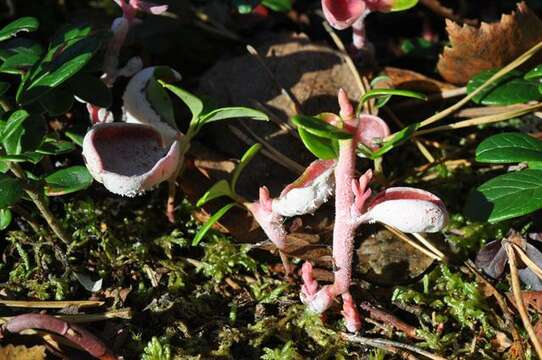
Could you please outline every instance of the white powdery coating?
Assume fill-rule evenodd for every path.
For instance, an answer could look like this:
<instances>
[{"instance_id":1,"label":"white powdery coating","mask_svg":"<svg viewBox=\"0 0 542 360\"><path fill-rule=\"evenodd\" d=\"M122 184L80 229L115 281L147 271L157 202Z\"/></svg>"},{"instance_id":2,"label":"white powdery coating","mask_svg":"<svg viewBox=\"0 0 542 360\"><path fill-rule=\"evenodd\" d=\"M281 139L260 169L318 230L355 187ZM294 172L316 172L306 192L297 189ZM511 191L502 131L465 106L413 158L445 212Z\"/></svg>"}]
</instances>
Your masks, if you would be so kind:
<instances>
[{"instance_id":1,"label":"white powdery coating","mask_svg":"<svg viewBox=\"0 0 542 360\"><path fill-rule=\"evenodd\" d=\"M278 198L273 200L272 208L275 213L288 217L314 213L320 206L326 202L333 193L334 189L334 179L333 175L334 167L331 167L320 175L308 186L299 188L295 188Z\"/></svg>"},{"instance_id":2,"label":"white powdery coating","mask_svg":"<svg viewBox=\"0 0 542 360\"><path fill-rule=\"evenodd\" d=\"M332 304L335 298L328 293L329 286L325 286L317 292L311 300L301 298L304 302L308 300L307 306L310 311L317 314L320 314L326 311Z\"/></svg>"},{"instance_id":3,"label":"white powdery coating","mask_svg":"<svg viewBox=\"0 0 542 360\"><path fill-rule=\"evenodd\" d=\"M136 123L150 125L160 132L166 144L171 144L176 138L178 131L170 126L165 122L161 120L160 115L153 109L146 96L146 88L149 81L152 77L154 73L155 67L148 67L138 72L129 82L123 96L123 106L125 117L125 121L129 123ZM180 80L180 74L173 71L176 77Z\"/></svg>"},{"instance_id":4,"label":"white powdery coating","mask_svg":"<svg viewBox=\"0 0 542 360\"><path fill-rule=\"evenodd\" d=\"M154 136L148 133L137 136L129 132L125 135L119 133L113 137L100 138L96 133L102 131L107 132L113 129L120 130L127 126L136 126L127 124L115 123L98 125L86 134L83 144L83 155L87 167L94 179L103 184L111 193L132 197L140 194L172 176L180 159L180 148L179 141L174 141L169 148L163 148L160 142L160 134L143 125L140 131L154 131Z\"/></svg>"},{"instance_id":5,"label":"white powdery coating","mask_svg":"<svg viewBox=\"0 0 542 360\"><path fill-rule=\"evenodd\" d=\"M376 205L363 215L363 222L379 222L390 225L406 233L433 232L438 232L447 224L447 213L442 207L435 203L430 201L413 199L401 199L399 200L386 200Z\"/></svg>"}]
</instances>

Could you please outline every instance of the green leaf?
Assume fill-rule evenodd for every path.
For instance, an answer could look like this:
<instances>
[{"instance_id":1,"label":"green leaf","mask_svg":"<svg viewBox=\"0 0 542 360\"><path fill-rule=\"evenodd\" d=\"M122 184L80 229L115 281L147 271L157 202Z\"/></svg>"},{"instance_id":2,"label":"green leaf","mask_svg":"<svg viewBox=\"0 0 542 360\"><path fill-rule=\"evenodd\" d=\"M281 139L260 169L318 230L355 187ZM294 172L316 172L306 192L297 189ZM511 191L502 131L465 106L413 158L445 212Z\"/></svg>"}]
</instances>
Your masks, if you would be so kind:
<instances>
[{"instance_id":1,"label":"green leaf","mask_svg":"<svg viewBox=\"0 0 542 360\"><path fill-rule=\"evenodd\" d=\"M352 138L352 134L345 131L327 123L317 118L303 115L295 115L292 119L293 123L300 128L302 128L308 132L314 135L330 139L348 139Z\"/></svg>"},{"instance_id":2,"label":"green leaf","mask_svg":"<svg viewBox=\"0 0 542 360\"><path fill-rule=\"evenodd\" d=\"M16 155L4 155L0 156L0 162L30 162L34 164L37 164L44 156L45 155L35 152L29 152L25 153Z\"/></svg>"},{"instance_id":3,"label":"green leaf","mask_svg":"<svg viewBox=\"0 0 542 360\"><path fill-rule=\"evenodd\" d=\"M531 169L535 169L542 170L542 161L530 161L532 162L528 162L528 167Z\"/></svg>"},{"instance_id":4,"label":"green leaf","mask_svg":"<svg viewBox=\"0 0 542 360\"><path fill-rule=\"evenodd\" d=\"M33 17L23 17L13 21L0 30L0 41L3 41L15 36L20 32L32 32L38 29L39 25L39 21Z\"/></svg>"},{"instance_id":5,"label":"green leaf","mask_svg":"<svg viewBox=\"0 0 542 360\"><path fill-rule=\"evenodd\" d=\"M15 203L20 199L23 194L23 189L18 179L5 175L0 175L0 209L3 209Z\"/></svg>"},{"instance_id":6,"label":"green leaf","mask_svg":"<svg viewBox=\"0 0 542 360\"><path fill-rule=\"evenodd\" d=\"M33 101L47 92L63 83L80 71L88 62L93 56L100 46L100 41L95 37L82 38L84 39L71 40L57 48L51 49L42 61L21 84L18 91L16 101L24 105Z\"/></svg>"},{"instance_id":7,"label":"green leaf","mask_svg":"<svg viewBox=\"0 0 542 360\"><path fill-rule=\"evenodd\" d=\"M531 101L537 101L542 99L542 95L538 90L538 81L528 80L524 79L522 73L516 70L513 70L475 96L472 101L478 104L489 105L509 105L521 103L525 103ZM467 94L472 93L498 71L498 69L493 69L480 72L469 80L467 87Z\"/></svg>"},{"instance_id":8,"label":"green leaf","mask_svg":"<svg viewBox=\"0 0 542 360\"><path fill-rule=\"evenodd\" d=\"M81 147L82 147L84 138L84 134L81 134L74 131L66 131L65 133L66 137L67 137L77 145Z\"/></svg>"},{"instance_id":9,"label":"green leaf","mask_svg":"<svg viewBox=\"0 0 542 360\"><path fill-rule=\"evenodd\" d=\"M249 118L255 120L269 121L268 116L264 113L258 110L253 109L244 107L227 107L213 110L206 114L201 117L198 122L201 125L216 121L235 118Z\"/></svg>"},{"instance_id":10,"label":"green leaf","mask_svg":"<svg viewBox=\"0 0 542 360\"><path fill-rule=\"evenodd\" d=\"M0 72L10 74L18 74L30 68L39 61L41 55L28 52L20 52L7 57L0 67Z\"/></svg>"},{"instance_id":11,"label":"green leaf","mask_svg":"<svg viewBox=\"0 0 542 360\"><path fill-rule=\"evenodd\" d=\"M358 114L360 112L363 105L366 101L372 98L379 97L384 97L388 99L392 96L400 96L414 98L422 100L427 100L427 96L423 94L416 92L408 90L396 89L372 89L367 92L360 98L357 110ZM388 100L382 102L379 107L383 106Z\"/></svg>"},{"instance_id":12,"label":"green leaf","mask_svg":"<svg viewBox=\"0 0 542 360\"><path fill-rule=\"evenodd\" d=\"M75 149L75 144L71 142L60 140L50 138L46 139L36 151L38 153L46 155L59 155L69 153ZM68 136L67 132L65 136Z\"/></svg>"},{"instance_id":13,"label":"green leaf","mask_svg":"<svg viewBox=\"0 0 542 360\"><path fill-rule=\"evenodd\" d=\"M157 68L155 71L155 75L149 79L146 90L146 97L149 102L154 110L159 114L161 119L175 129L177 129L177 126L175 120L173 105L169 96L169 95L159 83L158 84L156 71L161 68Z\"/></svg>"},{"instance_id":14,"label":"green leaf","mask_svg":"<svg viewBox=\"0 0 542 360\"><path fill-rule=\"evenodd\" d=\"M24 152L35 150L42 142L47 130L45 121L41 116L33 114L29 115L25 110L18 110L11 115L0 136L3 147L8 155L18 155Z\"/></svg>"},{"instance_id":15,"label":"green leaf","mask_svg":"<svg viewBox=\"0 0 542 360\"><path fill-rule=\"evenodd\" d=\"M389 151L393 149L406 141L412 137L412 136L419 127L421 123L414 123L404 128L395 134L391 140L385 141L381 148L376 151L372 153L371 159L376 159L382 156Z\"/></svg>"},{"instance_id":16,"label":"green leaf","mask_svg":"<svg viewBox=\"0 0 542 360\"><path fill-rule=\"evenodd\" d=\"M49 116L58 116L62 115L66 113L72 108L74 101L73 94L68 87L63 86L51 90L43 95L39 97L38 101L46 110Z\"/></svg>"},{"instance_id":17,"label":"green leaf","mask_svg":"<svg viewBox=\"0 0 542 360\"><path fill-rule=\"evenodd\" d=\"M94 180L85 166L73 166L59 170L45 177L45 193L49 196L56 196L63 195L79 191L88 188Z\"/></svg>"},{"instance_id":18,"label":"green leaf","mask_svg":"<svg viewBox=\"0 0 542 360\"><path fill-rule=\"evenodd\" d=\"M163 81L158 81L161 85L175 94L179 99L185 103L191 112L194 119L198 118L202 112L204 108L203 102L199 98L185 90L181 88L174 85L169 84Z\"/></svg>"},{"instance_id":19,"label":"green leaf","mask_svg":"<svg viewBox=\"0 0 542 360\"><path fill-rule=\"evenodd\" d=\"M213 185L197 202L195 205L199 207L210 201L219 197L226 196L232 197L231 189L229 183L225 180L220 180Z\"/></svg>"},{"instance_id":20,"label":"green leaf","mask_svg":"<svg viewBox=\"0 0 542 360\"><path fill-rule=\"evenodd\" d=\"M468 196L465 214L470 217L477 220L487 221L494 223L528 214L542 208L542 170L527 169L526 170L505 174L494 178L481 185L473 192Z\"/></svg>"},{"instance_id":21,"label":"green leaf","mask_svg":"<svg viewBox=\"0 0 542 360\"><path fill-rule=\"evenodd\" d=\"M393 0L391 11L403 11L411 8L415 6L418 2L418 0Z\"/></svg>"},{"instance_id":22,"label":"green leaf","mask_svg":"<svg viewBox=\"0 0 542 360\"><path fill-rule=\"evenodd\" d=\"M10 209L0 209L0 230L4 230L11 224L12 218L12 213Z\"/></svg>"},{"instance_id":23,"label":"green leaf","mask_svg":"<svg viewBox=\"0 0 542 360\"><path fill-rule=\"evenodd\" d=\"M264 6L274 11L279 12L287 12L291 10L292 8L292 1L290 0L264 0L260 3Z\"/></svg>"},{"instance_id":24,"label":"green leaf","mask_svg":"<svg viewBox=\"0 0 542 360\"><path fill-rule=\"evenodd\" d=\"M493 163L508 163L521 162L542 161L542 141L525 134L519 133L502 133L490 137L481 142L476 149L476 160L480 162Z\"/></svg>"},{"instance_id":25,"label":"green leaf","mask_svg":"<svg viewBox=\"0 0 542 360\"><path fill-rule=\"evenodd\" d=\"M542 77L542 65L538 65L527 73L525 74L524 79L529 80L536 79Z\"/></svg>"},{"instance_id":26,"label":"green leaf","mask_svg":"<svg viewBox=\"0 0 542 360\"><path fill-rule=\"evenodd\" d=\"M231 183L231 192L235 192L236 185L239 178L242 172L256 154L262 149L262 145L258 143L253 145L245 152L240 161L233 172Z\"/></svg>"},{"instance_id":27,"label":"green leaf","mask_svg":"<svg viewBox=\"0 0 542 360\"><path fill-rule=\"evenodd\" d=\"M231 203L223 207L210 217L208 221L202 226L194 238L192 242L192 246L197 246L203 238L216 222L221 218L232 208L238 204L235 203Z\"/></svg>"},{"instance_id":28,"label":"green leaf","mask_svg":"<svg viewBox=\"0 0 542 360\"><path fill-rule=\"evenodd\" d=\"M327 160L334 159L338 157L337 148L338 145L336 140L322 137L312 134L304 129L305 128L298 127L298 132L303 143L308 150L315 156L320 159Z\"/></svg>"},{"instance_id":29,"label":"green leaf","mask_svg":"<svg viewBox=\"0 0 542 360\"><path fill-rule=\"evenodd\" d=\"M22 129L22 125L25 119L30 116L28 112L24 110L17 110L11 114L7 121L5 126L4 126L0 135L0 140L3 144L7 138L9 142L13 142L12 138L16 138L19 139L23 130Z\"/></svg>"},{"instance_id":30,"label":"green leaf","mask_svg":"<svg viewBox=\"0 0 542 360\"><path fill-rule=\"evenodd\" d=\"M87 37L91 34L92 30L91 26L87 24L82 25L70 24L65 24L58 29L52 39L50 46L51 49L57 48L63 44L69 41L76 40Z\"/></svg>"},{"instance_id":31,"label":"green leaf","mask_svg":"<svg viewBox=\"0 0 542 360\"><path fill-rule=\"evenodd\" d=\"M112 103L112 97L111 90L98 78L87 73L79 73L69 80L68 84L72 91L72 93L80 99L88 103L104 108L109 108Z\"/></svg>"}]
</instances>

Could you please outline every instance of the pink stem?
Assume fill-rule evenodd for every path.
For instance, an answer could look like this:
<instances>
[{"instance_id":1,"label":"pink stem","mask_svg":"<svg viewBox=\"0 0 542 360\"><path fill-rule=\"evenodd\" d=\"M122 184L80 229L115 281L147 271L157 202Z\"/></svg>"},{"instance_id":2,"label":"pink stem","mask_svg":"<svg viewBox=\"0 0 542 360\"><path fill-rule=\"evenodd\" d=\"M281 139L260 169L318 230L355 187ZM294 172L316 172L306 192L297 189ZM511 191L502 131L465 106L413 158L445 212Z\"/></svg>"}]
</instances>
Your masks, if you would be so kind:
<instances>
[{"instance_id":1,"label":"pink stem","mask_svg":"<svg viewBox=\"0 0 542 360\"><path fill-rule=\"evenodd\" d=\"M355 49L360 50L366 47L367 43L365 27L364 21L365 15L362 15L354 22L352 26L353 32L353 45Z\"/></svg>"},{"instance_id":2,"label":"pink stem","mask_svg":"<svg viewBox=\"0 0 542 360\"><path fill-rule=\"evenodd\" d=\"M354 178L355 166L356 159L355 154L356 145L354 140L344 140L340 142L339 159L335 170L336 188L335 202L336 212L335 222L333 236L333 255L335 270L335 278L332 287L332 293L336 296L348 292L351 281L353 248L355 229L355 225L352 219L351 209L354 202L354 195L351 184Z\"/></svg>"}]
</instances>

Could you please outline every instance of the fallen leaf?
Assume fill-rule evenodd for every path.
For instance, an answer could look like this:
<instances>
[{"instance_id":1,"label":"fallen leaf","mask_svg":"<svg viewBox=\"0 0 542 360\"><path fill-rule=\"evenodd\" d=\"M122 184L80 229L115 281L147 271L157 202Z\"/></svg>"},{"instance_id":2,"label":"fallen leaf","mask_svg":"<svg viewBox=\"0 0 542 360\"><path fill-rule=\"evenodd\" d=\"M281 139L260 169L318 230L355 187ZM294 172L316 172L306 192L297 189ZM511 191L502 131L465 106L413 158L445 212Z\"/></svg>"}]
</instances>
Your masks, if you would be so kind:
<instances>
[{"instance_id":1,"label":"fallen leaf","mask_svg":"<svg viewBox=\"0 0 542 360\"><path fill-rule=\"evenodd\" d=\"M46 350L45 346L36 346L28 347L21 345L15 346L10 344L5 346L0 346L0 360L44 360L46 357Z\"/></svg>"},{"instance_id":2,"label":"fallen leaf","mask_svg":"<svg viewBox=\"0 0 542 360\"><path fill-rule=\"evenodd\" d=\"M430 78L422 74L409 70L392 67L385 67L382 72L382 73L390 78L390 82L386 85L390 88L404 89L421 92L425 94L430 94L439 93L445 90L455 89L455 86L447 83Z\"/></svg>"},{"instance_id":3,"label":"fallen leaf","mask_svg":"<svg viewBox=\"0 0 542 360\"><path fill-rule=\"evenodd\" d=\"M483 23L478 27L467 25L462 26L450 20L446 21L446 26L451 46L445 48L440 56L437 68L442 77L449 82L456 84L464 84L474 75L483 70L502 67L512 61L527 50L542 40L542 21L529 9L525 2L517 3L517 10L509 14L503 15L498 23Z\"/></svg>"}]
</instances>

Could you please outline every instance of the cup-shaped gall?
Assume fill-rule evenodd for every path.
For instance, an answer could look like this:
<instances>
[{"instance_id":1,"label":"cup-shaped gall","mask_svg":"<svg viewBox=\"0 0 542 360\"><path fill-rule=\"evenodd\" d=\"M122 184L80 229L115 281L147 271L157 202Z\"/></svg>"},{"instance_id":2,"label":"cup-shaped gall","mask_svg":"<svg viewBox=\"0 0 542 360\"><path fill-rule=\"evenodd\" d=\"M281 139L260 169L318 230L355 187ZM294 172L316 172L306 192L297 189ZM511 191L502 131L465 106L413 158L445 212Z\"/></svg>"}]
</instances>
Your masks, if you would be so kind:
<instances>
[{"instance_id":1,"label":"cup-shaped gall","mask_svg":"<svg viewBox=\"0 0 542 360\"><path fill-rule=\"evenodd\" d=\"M390 225L406 233L433 232L438 232L447 224L448 216L444 203L438 197L431 193L423 190L407 187L394 187L382 191L369 201L366 212L360 218L361 222L379 222Z\"/></svg>"},{"instance_id":2,"label":"cup-shaped gall","mask_svg":"<svg viewBox=\"0 0 542 360\"><path fill-rule=\"evenodd\" d=\"M86 135L83 142L83 155L87 167L94 179L103 184L110 192L121 195L133 197L150 189L172 176L176 170L181 157L179 140L173 141L170 145L166 145L160 133L150 126L138 124L116 123L102 123L93 127Z\"/></svg>"},{"instance_id":3,"label":"cup-shaped gall","mask_svg":"<svg viewBox=\"0 0 542 360\"><path fill-rule=\"evenodd\" d=\"M366 6L364 0L322 0L322 8L326 19L330 24L333 27L338 30L342 30L349 27L359 18L363 15L366 10Z\"/></svg>"},{"instance_id":4,"label":"cup-shaped gall","mask_svg":"<svg viewBox=\"0 0 542 360\"><path fill-rule=\"evenodd\" d=\"M129 123L133 123L150 125L156 128L162 135L166 144L169 144L175 140L179 131L164 121L156 110L152 106L147 97L147 86L150 80L154 76L155 67L147 67L139 72L130 79L123 96L123 108L125 116L125 121ZM172 70L176 81L181 79L180 74Z\"/></svg>"},{"instance_id":5,"label":"cup-shaped gall","mask_svg":"<svg viewBox=\"0 0 542 360\"><path fill-rule=\"evenodd\" d=\"M283 216L289 217L299 215L314 213L320 206L326 202L333 193L334 187L334 178L333 173L336 162L333 160L318 160L311 163L300 177L284 188L279 197L273 200L272 207L273 211Z\"/></svg>"}]
</instances>

